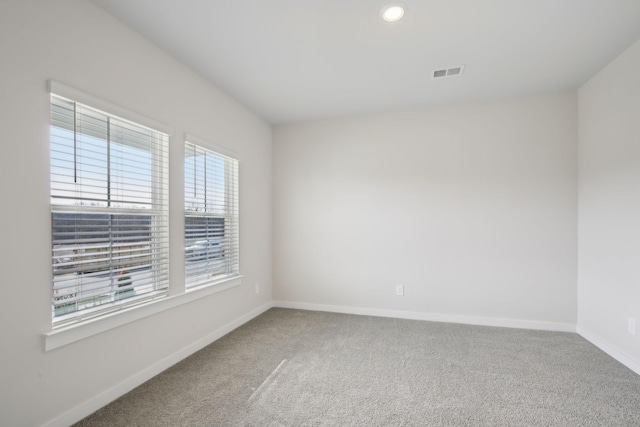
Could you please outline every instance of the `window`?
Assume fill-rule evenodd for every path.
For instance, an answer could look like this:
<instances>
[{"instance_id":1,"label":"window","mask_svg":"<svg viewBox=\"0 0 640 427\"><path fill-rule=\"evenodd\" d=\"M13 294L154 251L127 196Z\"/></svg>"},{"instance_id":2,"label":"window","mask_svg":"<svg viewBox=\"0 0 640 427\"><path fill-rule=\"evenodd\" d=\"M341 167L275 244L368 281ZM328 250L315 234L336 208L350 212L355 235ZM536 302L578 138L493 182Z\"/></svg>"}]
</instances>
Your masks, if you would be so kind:
<instances>
[{"instance_id":1,"label":"window","mask_svg":"<svg viewBox=\"0 0 640 427\"><path fill-rule=\"evenodd\" d=\"M188 290L199 286L216 282L239 275L239 220L238 197L238 160L218 153L191 142L185 142L185 283Z\"/></svg>"},{"instance_id":2,"label":"window","mask_svg":"<svg viewBox=\"0 0 640 427\"><path fill-rule=\"evenodd\" d=\"M52 312L54 327L64 326L145 302L166 295L168 286L168 134L105 112L60 95L54 90L63 85L52 85L50 141L52 243L52 267L53 271Z\"/></svg>"}]
</instances>

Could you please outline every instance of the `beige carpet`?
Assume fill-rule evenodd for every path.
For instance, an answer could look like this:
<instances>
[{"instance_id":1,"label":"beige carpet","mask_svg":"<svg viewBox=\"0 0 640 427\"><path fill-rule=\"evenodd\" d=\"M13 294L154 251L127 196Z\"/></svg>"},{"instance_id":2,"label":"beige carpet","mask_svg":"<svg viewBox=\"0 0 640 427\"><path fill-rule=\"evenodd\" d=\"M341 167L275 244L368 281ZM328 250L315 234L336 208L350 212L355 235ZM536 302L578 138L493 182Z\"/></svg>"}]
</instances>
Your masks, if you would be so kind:
<instances>
[{"instance_id":1,"label":"beige carpet","mask_svg":"<svg viewBox=\"0 0 640 427\"><path fill-rule=\"evenodd\" d=\"M472 426L640 426L640 377L576 334L508 329L281 309L272 309L83 420L77 426Z\"/></svg>"}]
</instances>

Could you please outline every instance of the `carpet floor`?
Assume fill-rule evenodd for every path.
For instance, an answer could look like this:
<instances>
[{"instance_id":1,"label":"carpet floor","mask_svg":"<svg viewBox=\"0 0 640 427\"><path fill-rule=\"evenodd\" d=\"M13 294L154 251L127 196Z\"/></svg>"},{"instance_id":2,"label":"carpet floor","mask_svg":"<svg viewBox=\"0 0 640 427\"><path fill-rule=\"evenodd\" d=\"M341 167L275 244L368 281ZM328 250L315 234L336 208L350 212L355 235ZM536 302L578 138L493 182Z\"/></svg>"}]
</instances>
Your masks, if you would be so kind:
<instances>
[{"instance_id":1,"label":"carpet floor","mask_svg":"<svg viewBox=\"0 0 640 427\"><path fill-rule=\"evenodd\" d=\"M406 320L273 308L172 367L81 421L76 426L425 426L640 426L640 377L576 334Z\"/></svg>"}]
</instances>

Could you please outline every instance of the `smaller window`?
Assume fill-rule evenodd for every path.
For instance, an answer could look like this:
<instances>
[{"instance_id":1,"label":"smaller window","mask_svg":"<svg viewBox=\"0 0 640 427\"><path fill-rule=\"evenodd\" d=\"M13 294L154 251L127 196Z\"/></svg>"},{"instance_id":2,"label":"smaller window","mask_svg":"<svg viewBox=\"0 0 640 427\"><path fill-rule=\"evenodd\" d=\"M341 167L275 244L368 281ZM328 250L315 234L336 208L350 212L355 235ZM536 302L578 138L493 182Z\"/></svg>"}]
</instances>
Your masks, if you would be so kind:
<instances>
[{"instance_id":1,"label":"smaller window","mask_svg":"<svg viewBox=\"0 0 640 427\"><path fill-rule=\"evenodd\" d=\"M238 160L213 151L191 142L185 142L185 283L187 289L218 282L239 275L239 219L238 196Z\"/></svg>"}]
</instances>

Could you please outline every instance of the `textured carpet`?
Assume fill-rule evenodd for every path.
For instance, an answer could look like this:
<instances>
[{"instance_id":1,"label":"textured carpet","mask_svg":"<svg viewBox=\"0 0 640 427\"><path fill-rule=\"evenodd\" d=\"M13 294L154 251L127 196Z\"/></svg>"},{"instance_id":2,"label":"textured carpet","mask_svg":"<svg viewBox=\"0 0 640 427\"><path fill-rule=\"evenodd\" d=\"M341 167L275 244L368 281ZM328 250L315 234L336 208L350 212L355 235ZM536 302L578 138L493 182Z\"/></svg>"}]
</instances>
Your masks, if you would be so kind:
<instances>
[{"instance_id":1,"label":"textured carpet","mask_svg":"<svg viewBox=\"0 0 640 427\"><path fill-rule=\"evenodd\" d=\"M281 309L272 309L263 314L81 421L76 426L580 426L640 426L640 377L576 334L463 325Z\"/></svg>"}]
</instances>

